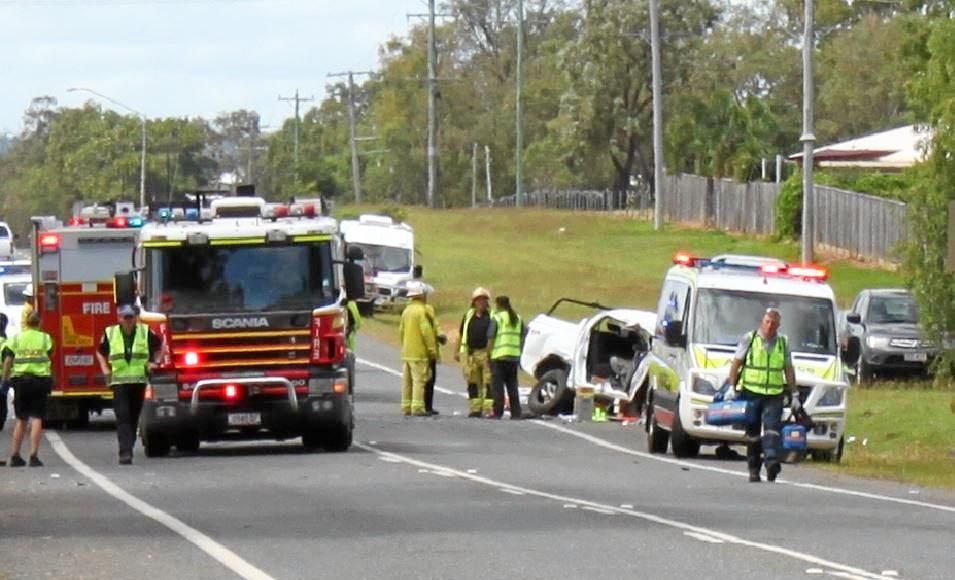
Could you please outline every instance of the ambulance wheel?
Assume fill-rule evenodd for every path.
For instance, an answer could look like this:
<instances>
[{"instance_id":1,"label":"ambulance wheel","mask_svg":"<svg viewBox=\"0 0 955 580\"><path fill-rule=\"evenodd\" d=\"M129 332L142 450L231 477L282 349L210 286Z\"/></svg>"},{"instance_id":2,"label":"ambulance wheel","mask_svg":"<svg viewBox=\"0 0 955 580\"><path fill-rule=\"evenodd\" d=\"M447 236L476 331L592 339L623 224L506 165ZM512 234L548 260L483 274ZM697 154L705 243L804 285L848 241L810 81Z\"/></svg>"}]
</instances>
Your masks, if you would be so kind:
<instances>
[{"instance_id":1,"label":"ambulance wheel","mask_svg":"<svg viewBox=\"0 0 955 580\"><path fill-rule=\"evenodd\" d=\"M157 433L151 433L145 430L142 435L142 439L145 455L151 458L163 457L168 456L171 450L171 443L169 437L165 435Z\"/></svg>"},{"instance_id":2,"label":"ambulance wheel","mask_svg":"<svg viewBox=\"0 0 955 580\"><path fill-rule=\"evenodd\" d=\"M539 415L557 415L573 410L574 392L566 386L566 370L558 368L545 371L537 383L531 390L528 396L528 406L532 413Z\"/></svg>"},{"instance_id":3,"label":"ambulance wheel","mask_svg":"<svg viewBox=\"0 0 955 580\"><path fill-rule=\"evenodd\" d=\"M841 437L835 449L831 451L813 450L810 452L813 460L817 462L827 462L835 464L840 464L844 449L844 437Z\"/></svg>"},{"instance_id":4,"label":"ambulance wheel","mask_svg":"<svg viewBox=\"0 0 955 580\"><path fill-rule=\"evenodd\" d=\"M667 450L670 436L668 432L661 428L657 422L652 410L652 403L648 403L646 409L646 415L645 422L647 434L647 441L648 449L651 454L665 454Z\"/></svg>"},{"instance_id":5,"label":"ambulance wheel","mask_svg":"<svg viewBox=\"0 0 955 580\"><path fill-rule=\"evenodd\" d=\"M699 456L700 446L700 442L690 436L684 431L680 417L679 406L679 401L674 414L674 419L671 434L672 451L675 457L682 458L693 458Z\"/></svg>"}]
</instances>

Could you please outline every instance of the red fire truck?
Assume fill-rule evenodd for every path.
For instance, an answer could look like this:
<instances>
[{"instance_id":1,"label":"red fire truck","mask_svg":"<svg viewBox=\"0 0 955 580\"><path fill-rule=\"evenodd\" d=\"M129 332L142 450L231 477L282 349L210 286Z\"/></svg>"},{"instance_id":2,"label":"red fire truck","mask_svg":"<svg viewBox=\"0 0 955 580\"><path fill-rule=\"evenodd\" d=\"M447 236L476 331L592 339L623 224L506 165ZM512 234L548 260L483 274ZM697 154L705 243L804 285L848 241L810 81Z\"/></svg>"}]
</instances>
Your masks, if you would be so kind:
<instances>
[{"instance_id":1,"label":"red fire truck","mask_svg":"<svg viewBox=\"0 0 955 580\"><path fill-rule=\"evenodd\" d=\"M116 306L114 298L113 279L117 272L129 270L143 220L135 215L115 215L115 210L108 207L85 208L65 226L53 219L44 217L33 218L32 268L37 310L41 316L41 328L53 337L55 349L53 361L54 385L48 411L48 421L68 421L75 426L87 424L91 412L98 413L111 405L112 393L96 363L95 350L105 327L116 322Z\"/></svg>"}]
</instances>

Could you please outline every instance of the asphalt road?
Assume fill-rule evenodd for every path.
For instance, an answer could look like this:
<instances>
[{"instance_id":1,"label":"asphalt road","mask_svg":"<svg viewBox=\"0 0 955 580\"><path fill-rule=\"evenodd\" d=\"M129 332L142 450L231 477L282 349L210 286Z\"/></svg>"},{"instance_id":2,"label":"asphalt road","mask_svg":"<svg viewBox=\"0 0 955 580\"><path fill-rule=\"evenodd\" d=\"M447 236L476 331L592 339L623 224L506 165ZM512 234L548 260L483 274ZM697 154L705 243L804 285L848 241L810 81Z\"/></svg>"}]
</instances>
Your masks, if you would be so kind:
<instances>
[{"instance_id":1,"label":"asphalt road","mask_svg":"<svg viewBox=\"0 0 955 580\"><path fill-rule=\"evenodd\" d=\"M399 386L397 353L391 348L365 339L359 346L357 444L347 454L305 453L297 441L205 444L199 454L147 460L138 448L134 467L116 466L115 440L108 421L97 421L90 430L51 433L42 450L45 468L0 469L0 579L38 578L313 579L454 579L703 578L754 579L807 577L945 579L955 578L955 494L855 479L801 466L786 466L780 484L747 484L743 462L704 458L689 462L647 455L642 427L634 425L467 419L461 377L453 366L439 370L438 418L404 418L398 414Z\"/></svg>"}]
</instances>

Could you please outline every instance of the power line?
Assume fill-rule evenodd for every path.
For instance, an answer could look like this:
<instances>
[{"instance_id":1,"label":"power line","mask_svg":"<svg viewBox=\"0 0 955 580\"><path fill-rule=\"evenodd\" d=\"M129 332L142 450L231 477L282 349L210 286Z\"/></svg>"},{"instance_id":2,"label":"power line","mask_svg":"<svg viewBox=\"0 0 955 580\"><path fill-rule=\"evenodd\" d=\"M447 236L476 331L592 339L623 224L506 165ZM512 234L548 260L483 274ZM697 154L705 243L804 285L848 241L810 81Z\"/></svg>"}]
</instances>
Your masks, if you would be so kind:
<instances>
[{"instance_id":1,"label":"power line","mask_svg":"<svg viewBox=\"0 0 955 580\"><path fill-rule=\"evenodd\" d=\"M342 73L327 74L328 78L340 77L347 77L347 97L348 101L347 105L349 118L350 132L352 179L353 183L354 199L356 204L361 203L361 192L359 159L357 145L358 138L357 136L355 102L355 94L354 75L372 75L374 71L347 71ZM361 139L364 140L372 139L366 137Z\"/></svg>"}]
</instances>

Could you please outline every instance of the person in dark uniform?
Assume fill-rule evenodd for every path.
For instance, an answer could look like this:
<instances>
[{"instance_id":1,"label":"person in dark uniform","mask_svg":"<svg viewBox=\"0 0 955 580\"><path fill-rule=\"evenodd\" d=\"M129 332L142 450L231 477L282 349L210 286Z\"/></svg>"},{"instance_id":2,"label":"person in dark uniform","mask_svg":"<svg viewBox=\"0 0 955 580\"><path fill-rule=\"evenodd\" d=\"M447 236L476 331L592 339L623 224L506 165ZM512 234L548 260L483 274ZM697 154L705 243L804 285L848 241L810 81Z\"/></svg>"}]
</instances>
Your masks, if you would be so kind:
<instances>
[{"instance_id":1,"label":"person in dark uniform","mask_svg":"<svg viewBox=\"0 0 955 580\"><path fill-rule=\"evenodd\" d=\"M116 418L120 465L132 464L137 425L143 404L149 371L154 368L162 349L162 339L139 321L139 309L136 305L124 304L118 307L119 323L106 328L96 354L101 369L113 391L113 405Z\"/></svg>"},{"instance_id":2,"label":"person in dark uniform","mask_svg":"<svg viewBox=\"0 0 955 580\"><path fill-rule=\"evenodd\" d=\"M0 385L0 431L2 431L8 415L8 394L10 387L8 381L3 381ZM2 352L3 346L7 340L6 330L9 320L6 314L0 313L0 352Z\"/></svg>"},{"instance_id":3,"label":"person in dark uniform","mask_svg":"<svg viewBox=\"0 0 955 580\"><path fill-rule=\"evenodd\" d=\"M20 454L21 447L29 423L30 437L30 449L29 466L38 468L44 464L38 459L38 453L49 394L52 387L52 358L53 342L51 336L39 330L41 318L39 313L34 311L28 316L26 327L18 334L4 343L2 351L3 363L2 380L5 384L9 380L14 392L14 409L16 420L12 441L10 467L20 467L26 465Z\"/></svg>"}]
</instances>

